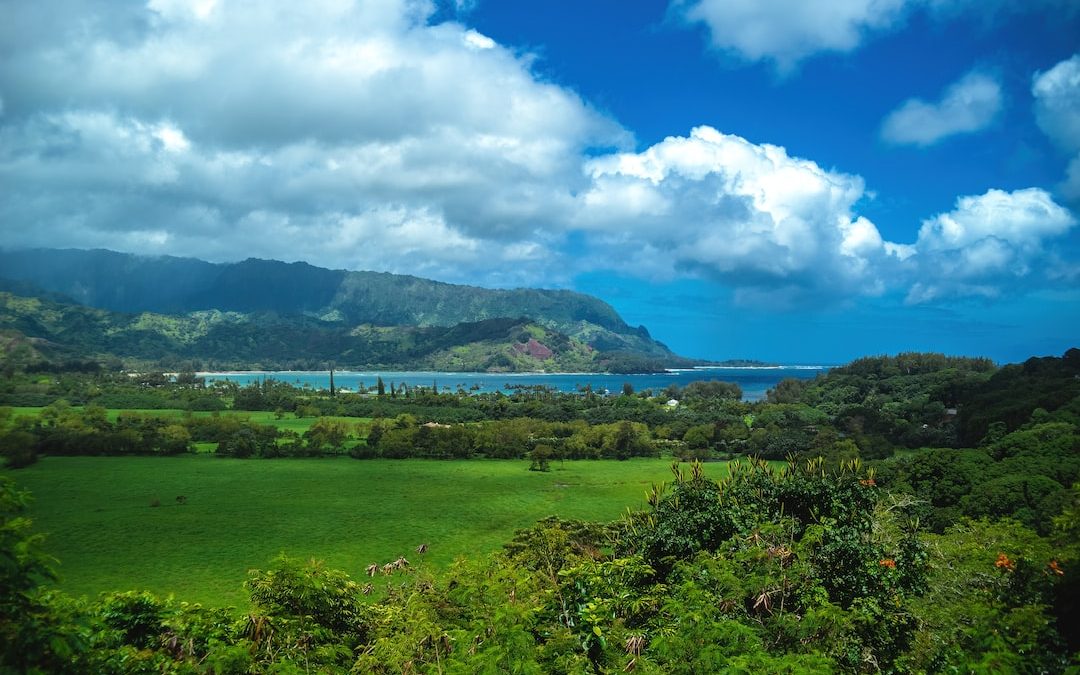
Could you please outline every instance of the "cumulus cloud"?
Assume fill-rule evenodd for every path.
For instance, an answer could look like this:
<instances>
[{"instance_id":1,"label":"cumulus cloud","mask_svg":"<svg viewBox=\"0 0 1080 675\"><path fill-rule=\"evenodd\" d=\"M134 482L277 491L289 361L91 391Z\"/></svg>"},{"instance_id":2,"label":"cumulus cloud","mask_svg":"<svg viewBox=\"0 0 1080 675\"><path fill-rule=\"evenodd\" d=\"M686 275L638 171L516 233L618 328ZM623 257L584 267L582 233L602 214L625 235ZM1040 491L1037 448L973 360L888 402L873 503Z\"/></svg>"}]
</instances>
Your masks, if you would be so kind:
<instances>
[{"instance_id":1,"label":"cumulus cloud","mask_svg":"<svg viewBox=\"0 0 1080 675\"><path fill-rule=\"evenodd\" d=\"M630 135L567 89L539 80L530 70L528 59L455 22L429 23L434 6L417 0L321 0L312 3L194 0L153 0L142 8L108 2L80 5L58 0L15 13L26 29L0 63L5 112L0 121L0 213L10 226L4 233L5 245L64 244L124 248L136 240L150 251L238 259L254 252L292 259L307 251L324 264L423 272L461 280L491 267L491 278L528 276L520 253L549 238L549 225L573 206L573 191L585 183L579 160L584 151L626 144ZM53 31L43 31L26 16L41 18L50 11L61 18Z\"/></svg>"},{"instance_id":2,"label":"cumulus cloud","mask_svg":"<svg viewBox=\"0 0 1080 675\"><path fill-rule=\"evenodd\" d=\"M990 75L972 71L947 88L939 101L931 103L918 99L909 99L886 117L880 134L886 141L897 144L932 145L950 136L979 131L991 124L1002 107L1002 93L1000 84Z\"/></svg>"},{"instance_id":3,"label":"cumulus cloud","mask_svg":"<svg viewBox=\"0 0 1080 675\"><path fill-rule=\"evenodd\" d=\"M592 246L627 272L666 278L689 274L716 279L734 290L736 302L777 307L808 301L824 301L902 291L913 304L970 296L997 297L1016 289L1056 284L1075 274L1054 250L1054 242L1073 228L1076 219L1044 190L1034 188L1009 192L993 189L982 195L960 197L953 210L925 220L914 243L887 242L873 222L858 213L859 202L867 196L861 177L827 170L812 161L789 155L783 147L753 142L701 126L686 137L671 137L639 153L617 153L592 159L586 166L592 187L581 195L575 226L583 230Z\"/></svg>"},{"instance_id":4,"label":"cumulus cloud","mask_svg":"<svg viewBox=\"0 0 1080 675\"><path fill-rule=\"evenodd\" d=\"M1080 79L1080 53L1053 66L1046 72L1036 74L1033 78L1032 92L1036 102L1036 118L1040 126L1048 136L1066 150L1073 151L1080 151Z\"/></svg>"},{"instance_id":5,"label":"cumulus cloud","mask_svg":"<svg viewBox=\"0 0 1080 675\"><path fill-rule=\"evenodd\" d=\"M853 213L856 204L866 193L860 177L825 170L812 161L789 156L783 147L756 144L708 127L697 127L686 137L670 137L640 153L621 153L595 158L586 165L593 184L581 197L582 209L575 222L607 251L626 249L613 257L638 270L665 277L689 271L716 278L744 291L773 292L786 297L843 294L879 293L884 287L877 268L894 258L873 223Z\"/></svg>"},{"instance_id":6,"label":"cumulus cloud","mask_svg":"<svg viewBox=\"0 0 1080 675\"><path fill-rule=\"evenodd\" d=\"M998 22L1013 14L1050 9L1059 12L1077 11L1072 0L1030 0L1020 3L1009 0L831 0L827 2L810 2L795 0L670 0L669 12L683 22L692 25L702 25L708 30L711 47L747 61L771 61L781 73L790 72L803 60L822 53L847 53L855 50L872 37L900 29L911 14L918 12L938 21L949 20L959 16L974 15L984 22Z\"/></svg>"},{"instance_id":7,"label":"cumulus cloud","mask_svg":"<svg viewBox=\"0 0 1080 675\"><path fill-rule=\"evenodd\" d=\"M992 189L982 195L959 197L953 210L925 220L920 228L912 261L916 264L914 282L907 297L909 303L920 303L948 297L972 295L996 297L1006 289L1044 283L1056 276L1066 276L1071 274L1052 248L1052 240L1063 235L1076 225L1076 220L1069 211L1056 203L1046 191L1035 187L1011 192Z\"/></svg>"},{"instance_id":8,"label":"cumulus cloud","mask_svg":"<svg viewBox=\"0 0 1080 675\"><path fill-rule=\"evenodd\" d=\"M98 247L226 260L256 256L338 267L406 272L447 280L505 286L566 283L581 268L614 269L651 278L694 276L720 280L744 303L796 304L911 290L911 302L1000 293L1010 279L1033 285L1054 267L1053 241L1074 225L1046 193L1021 191L962 198L954 211L928 220L916 242L888 242L858 207L868 197L862 178L706 126L633 152L629 134L572 91L537 78L524 56L457 22L436 22L432 3L415 0L317 0L301 5L260 1L154 0L147 5L98 1L52 0L21 5L0 28L0 224L0 245ZM1058 129L1053 119L1057 96L1046 93L1045 129ZM991 270L1007 270L998 284Z\"/></svg>"},{"instance_id":9,"label":"cumulus cloud","mask_svg":"<svg viewBox=\"0 0 1080 675\"><path fill-rule=\"evenodd\" d=\"M675 0L671 8L687 22L704 24L708 29L712 46L718 49L731 52L749 61L772 60L783 71L789 70L804 58L819 52L847 52L857 47L868 33L888 28L900 21L910 0L840 0L824 3L802 2L798 0Z\"/></svg>"},{"instance_id":10,"label":"cumulus cloud","mask_svg":"<svg viewBox=\"0 0 1080 675\"><path fill-rule=\"evenodd\" d=\"M1035 109L1036 119L1040 127L1057 146L1073 157L1068 166L1065 179L1061 186L1061 193L1069 200L1080 202L1080 111L1080 54L1076 54L1042 73L1036 73L1033 78L1032 93L1035 99Z\"/></svg>"}]
</instances>

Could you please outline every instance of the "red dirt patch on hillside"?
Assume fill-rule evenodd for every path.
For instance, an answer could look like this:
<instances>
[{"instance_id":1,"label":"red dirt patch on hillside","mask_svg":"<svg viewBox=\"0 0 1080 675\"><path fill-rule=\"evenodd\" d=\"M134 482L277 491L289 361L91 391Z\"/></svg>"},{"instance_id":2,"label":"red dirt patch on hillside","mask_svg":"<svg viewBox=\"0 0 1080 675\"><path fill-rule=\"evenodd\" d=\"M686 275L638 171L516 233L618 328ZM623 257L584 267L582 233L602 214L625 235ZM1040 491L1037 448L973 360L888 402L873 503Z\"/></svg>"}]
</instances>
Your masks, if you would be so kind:
<instances>
[{"instance_id":1,"label":"red dirt patch on hillside","mask_svg":"<svg viewBox=\"0 0 1080 675\"><path fill-rule=\"evenodd\" d=\"M526 354L539 360L544 360L550 358L554 355L551 349L541 343L534 338L530 338L527 343L514 343L513 348L517 353Z\"/></svg>"}]
</instances>

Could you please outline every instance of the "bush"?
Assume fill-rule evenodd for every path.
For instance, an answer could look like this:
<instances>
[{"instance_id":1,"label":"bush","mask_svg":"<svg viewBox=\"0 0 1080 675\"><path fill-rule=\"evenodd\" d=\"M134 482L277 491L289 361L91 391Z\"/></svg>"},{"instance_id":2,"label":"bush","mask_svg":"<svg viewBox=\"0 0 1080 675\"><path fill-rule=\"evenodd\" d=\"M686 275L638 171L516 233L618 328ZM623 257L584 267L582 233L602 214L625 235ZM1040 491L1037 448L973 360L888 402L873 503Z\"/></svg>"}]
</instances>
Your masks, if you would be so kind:
<instances>
[{"instance_id":1,"label":"bush","mask_svg":"<svg viewBox=\"0 0 1080 675\"><path fill-rule=\"evenodd\" d=\"M23 468L34 464L38 459L36 444L37 440L34 435L26 431L14 430L0 436L0 454L4 459L5 467L13 469Z\"/></svg>"}]
</instances>

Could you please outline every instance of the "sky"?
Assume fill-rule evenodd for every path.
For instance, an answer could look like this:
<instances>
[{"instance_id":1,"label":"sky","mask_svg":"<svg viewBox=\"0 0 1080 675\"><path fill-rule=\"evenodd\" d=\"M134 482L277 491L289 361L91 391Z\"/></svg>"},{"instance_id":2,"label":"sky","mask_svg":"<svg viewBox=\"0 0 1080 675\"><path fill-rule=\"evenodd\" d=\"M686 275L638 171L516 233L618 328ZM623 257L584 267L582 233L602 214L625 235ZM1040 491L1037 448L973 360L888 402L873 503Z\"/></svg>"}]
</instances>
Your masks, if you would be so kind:
<instances>
[{"instance_id":1,"label":"sky","mask_svg":"<svg viewBox=\"0 0 1080 675\"><path fill-rule=\"evenodd\" d=\"M749 358L796 363L839 363L864 355L918 350L988 356L1002 362L1061 352L1080 343L1080 7L1070 0L634 0L308 0L302 3L273 0L0 0L0 246L94 248L225 261L259 257L341 268L397 272L478 286L568 288L598 295L680 354L706 359Z\"/></svg>"}]
</instances>

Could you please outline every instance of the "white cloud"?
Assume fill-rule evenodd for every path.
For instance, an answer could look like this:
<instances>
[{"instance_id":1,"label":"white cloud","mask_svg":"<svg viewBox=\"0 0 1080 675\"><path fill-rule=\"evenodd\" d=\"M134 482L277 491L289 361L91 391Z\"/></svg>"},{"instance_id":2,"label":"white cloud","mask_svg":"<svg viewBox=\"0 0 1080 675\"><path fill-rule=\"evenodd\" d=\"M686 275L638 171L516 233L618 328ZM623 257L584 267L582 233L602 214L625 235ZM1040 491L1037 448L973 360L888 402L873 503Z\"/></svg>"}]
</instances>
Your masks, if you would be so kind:
<instances>
[{"instance_id":1,"label":"white cloud","mask_svg":"<svg viewBox=\"0 0 1080 675\"><path fill-rule=\"evenodd\" d=\"M165 149L171 152L182 152L190 149L190 143L181 130L167 123L159 124L154 130L153 134L163 145Z\"/></svg>"},{"instance_id":2,"label":"white cloud","mask_svg":"<svg viewBox=\"0 0 1080 675\"><path fill-rule=\"evenodd\" d=\"M1045 190L1031 188L1011 192L993 189L982 195L960 197L954 210L925 221L920 229L917 244L920 250L946 251L970 246L991 236L1018 247L1037 247L1044 239L1063 234L1076 223L1067 210L1056 204Z\"/></svg>"},{"instance_id":3,"label":"white cloud","mask_svg":"<svg viewBox=\"0 0 1080 675\"><path fill-rule=\"evenodd\" d=\"M687 24L702 24L708 29L711 47L747 61L772 61L781 73L790 72L803 60L822 53L847 53L855 50L872 37L899 29L912 13L920 13L935 21L949 20L962 15L974 15L984 22L997 22L1015 14L1037 11L1075 12L1075 3L1071 0L1027 0L1021 3L1010 0L830 0L826 2L812 2L796 0L670 0L669 12Z\"/></svg>"},{"instance_id":4,"label":"white cloud","mask_svg":"<svg viewBox=\"0 0 1080 675\"><path fill-rule=\"evenodd\" d=\"M907 243L885 241L875 224L856 210L866 195L861 177L826 170L810 160L790 156L782 147L757 143L701 126L686 137L671 137L639 153L618 153L595 158L585 165L593 183L581 196L575 226L581 229L598 259L625 272L665 279L688 274L718 279L733 289L736 301L777 307L902 291L911 303L946 301L966 296L995 297L1018 289L1057 285L1070 276L1053 243L1073 228L1077 220L1042 189L1032 188L1010 192L992 189L981 195L959 197L953 210L924 220L916 241Z\"/></svg>"},{"instance_id":5,"label":"white cloud","mask_svg":"<svg viewBox=\"0 0 1080 675\"><path fill-rule=\"evenodd\" d=\"M217 0L150 0L147 4L148 8L163 18L170 21L183 20L191 20L206 21L212 17L219 4Z\"/></svg>"},{"instance_id":6,"label":"white cloud","mask_svg":"<svg viewBox=\"0 0 1080 675\"><path fill-rule=\"evenodd\" d=\"M431 4L409 0L319 0L309 3L155 1L153 10L110 1L28 3L0 31L12 49L0 63L4 107L0 133L0 245L100 247L229 261L250 256L307 261L324 266L408 272L453 281L500 285L561 284L586 265L660 278L691 275L720 279L746 302L786 303L912 290L912 300L995 293L1012 278L1031 284L1053 252L1050 242L1072 226L1045 192L989 193L960 200L955 211L930 219L916 243L888 242L858 208L867 195L862 179L789 154L785 149L700 127L637 152L612 150L631 145L628 134L570 90L536 78L524 57L455 22L430 25ZM44 31L39 23L54 13L55 29ZM987 271L1008 269L999 284Z\"/></svg>"},{"instance_id":7,"label":"white cloud","mask_svg":"<svg viewBox=\"0 0 1080 675\"><path fill-rule=\"evenodd\" d=\"M477 49L494 49L498 44L492 39L473 30L467 30L464 35L464 40L467 46Z\"/></svg>"},{"instance_id":8,"label":"white cloud","mask_svg":"<svg viewBox=\"0 0 1080 675\"><path fill-rule=\"evenodd\" d=\"M821 52L848 52L857 47L868 33L889 28L900 21L910 0L835 0L828 2L807 2L803 0L673 0L672 9L688 22L704 24L708 28L712 46L718 49L731 52L748 61L771 60L783 71L789 70L806 57Z\"/></svg>"},{"instance_id":9,"label":"white cloud","mask_svg":"<svg viewBox=\"0 0 1080 675\"><path fill-rule=\"evenodd\" d=\"M803 289L803 296L876 293L883 289L874 264L890 257L875 224L853 212L855 205L865 194L860 177L827 171L811 161L789 156L782 147L754 144L738 136L724 134L710 127L697 127L686 137L670 137L640 153L621 153L596 158L585 165L593 184L583 195L576 224L590 234L614 260L622 260L628 269L666 277L688 272L719 278L740 289L777 290L795 285Z\"/></svg>"},{"instance_id":10,"label":"white cloud","mask_svg":"<svg viewBox=\"0 0 1080 675\"><path fill-rule=\"evenodd\" d=\"M1047 282L1047 272L1059 264L1050 241L1065 234L1076 225L1076 220L1069 211L1056 203L1046 191L1035 187L1011 192L993 189L982 195L960 197L952 211L937 215L923 222L911 260L914 264L914 282L908 295L908 302L917 303L943 298L968 295L998 296L1006 289Z\"/></svg>"},{"instance_id":11,"label":"white cloud","mask_svg":"<svg viewBox=\"0 0 1080 675\"><path fill-rule=\"evenodd\" d=\"M55 0L21 8L14 22L25 27L11 56L0 61L0 86L6 106L0 129L0 214L6 224L0 242L7 245L82 245L138 249L217 258L243 258L257 247L264 256L294 259L302 254L321 264L438 273L444 278L537 281L543 256L523 255L550 237L550 222L564 220L574 204L573 192L585 184L579 159L586 150L627 143L629 135L569 90L534 78L528 55L522 57L456 22L429 25L433 4L414 0L319 0L315 3L191 0L154 0L142 9L106 3L69 4ZM53 31L37 31L38 21L51 12L59 18ZM169 233L167 237L128 236L150 230ZM363 223L364 241L352 236Z\"/></svg>"},{"instance_id":12,"label":"white cloud","mask_svg":"<svg viewBox=\"0 0 1080 675\"><path fill-rule=\"evenodd\" d=\"M993 78L980 72L971 72L945 89L940 101L931 104L919 99L910 99L888 115L883 124L881 134L886 141L898 144L931 145L950 136L982 130L992 123L1002 106L1001 85Z\"/></svg>"},{"instance_id":13,"label":"white cloud","mask_svg":"<svg viewBox=\"0 0 1080 675\"><path fill-rule=\"evenodd\" d=\"M1057 64L1044 73L1036 73L1033 79L1032 92L1036 102L1036 120L1047 135L1064 149L1068 151L1080 151L1080 54L1077 54Z\"/></svg>"},{"instance_id":14,"label":"white cloud","mask_svg":"<svg viewBox=\"0 0 1080 675\"><path fill-rule=\"evenodd\" d=\"M1080 53L1054 66L1044 73L1036 73L1033 78L1032 93L1035 99L1035 109L1036 119L1040 127L1055 144L1073 157L1066 170L1066 176L1060 187L1061 193L1068 200L1080 203Z\"/></svg>"}]
</instances>

